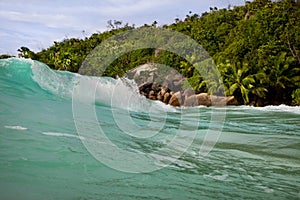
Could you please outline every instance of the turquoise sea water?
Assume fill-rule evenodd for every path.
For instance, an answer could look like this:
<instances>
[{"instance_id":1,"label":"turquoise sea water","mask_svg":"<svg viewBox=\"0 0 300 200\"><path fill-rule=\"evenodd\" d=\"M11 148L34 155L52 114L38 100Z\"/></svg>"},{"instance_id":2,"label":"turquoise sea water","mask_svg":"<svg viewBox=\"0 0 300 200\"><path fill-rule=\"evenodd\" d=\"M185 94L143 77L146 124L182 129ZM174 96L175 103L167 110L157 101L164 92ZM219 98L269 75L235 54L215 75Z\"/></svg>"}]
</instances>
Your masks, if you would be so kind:
<instances>
[{"instance_id":1,"label":"turquoise sea water","mask_svg":"<svg viewBox=\"0 0 300 200\"><path fill-rule=\"evenodd\" d=\"M66 72L51 71L46 65L35 61L22 59L7 59L0 62L0 199L300 199L300 108L281 105L258 108L244 106L221 108L213 108L199 107L180 110L166 106L158 102L150 102L137 94L134 83L104 78L87 77ZM81 78L88 83L97 81L94 108L98 124L106 135L121 151L108 151L104 142L92 133L98 134L91 118L84 118L84 128L77 127L81 124L73 120L80 119L80 109L74 114L74 90L78 85ZM195 134L194 138L178 159L164 165L165 161L174 156L174 152L182 150L178 146L174 146L174 150L166 152L161 151L175 136L178 130L182 130L186 138ZM207 129L223 130L211 152L205 156L198 153L205 138ZM213 113L224 113L224 122L211 124ZM158 169L145 173L138 173L149 164ZM83 109L89 102L79 102ZM129 159L127 154L121 152L131 152L133 156ZM134 173L122 172L132 168ZM132 126L128 122L128 117L136 126ZM92 150L87 145L95 143ZM106 157L103 163L99 157ZM158 108L154 112L149 108ZM147 163L147 157L151 162Z\"/></svg>"}]
</instances>

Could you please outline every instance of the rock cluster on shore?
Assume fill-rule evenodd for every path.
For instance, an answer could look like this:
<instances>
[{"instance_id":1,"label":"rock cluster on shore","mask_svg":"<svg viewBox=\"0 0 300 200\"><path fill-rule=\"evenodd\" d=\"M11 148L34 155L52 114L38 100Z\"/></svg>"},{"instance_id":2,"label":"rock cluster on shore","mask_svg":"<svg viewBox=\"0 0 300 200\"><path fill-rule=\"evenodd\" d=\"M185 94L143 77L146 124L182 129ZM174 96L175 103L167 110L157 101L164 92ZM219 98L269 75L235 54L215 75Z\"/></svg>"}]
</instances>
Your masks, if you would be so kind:
<instances>
[{"instance_id":1,"label":"rock cluster on shore","mask_svg":"<svg viewBox=\"0 0 300 200\"><path fill-rule=\"evenodd\" d=\"M132 79L139 85L139 92L147 98L153 100L158 100L167 104L178 107L183 106L189 107L202 105L207 106L215 106L236 105L238 104L235 98L232 96L227 97L221 96L210 95L206 93L195 94L194 90L190 89L183 89L184 82L186 82L186 78L184 77L174 69L160 64L147 63L129 71L126 75L127 78Z\"/></svg>"},{"instance_id":2,"label":"rock cluster on shore","mask_svg":"<svg viewBox=\"0 0 300 200\"><path fill-rule=\"evenodd\" d=\"M236 99L232 96L227 97L221 96L210 95L206 93L195 94L193 90L191 89L187 89L175 92L164 86L158 84L154 82L155 83L149 82L148 82L141 84L139 87L139 92L147 98L153 100L158 100L166 104L168 104L176 107L185 106L187 107L204 105L205 106L213 106L211 105L218 106L233 105L237 105L237 103Z\"/></svg>"}]
</instances>

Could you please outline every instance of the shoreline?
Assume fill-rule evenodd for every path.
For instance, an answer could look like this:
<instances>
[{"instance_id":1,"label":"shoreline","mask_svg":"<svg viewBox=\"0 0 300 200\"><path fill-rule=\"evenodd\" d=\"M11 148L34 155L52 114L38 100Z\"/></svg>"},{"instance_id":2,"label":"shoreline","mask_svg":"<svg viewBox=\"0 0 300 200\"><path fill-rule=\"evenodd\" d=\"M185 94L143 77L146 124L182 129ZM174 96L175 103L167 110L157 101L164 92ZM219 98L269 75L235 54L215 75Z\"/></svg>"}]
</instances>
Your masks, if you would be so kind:
<instances>
[{"instance_id":1,"label":"shoreline","mask_svg":"<svg viewBox=\"0 0 300 200\"><path fill-rule=\"evenodd\" d=\"M138 85L139 93L147 98L147 99L160 101L166 104L166 105L170 105L176 107L191 107L204 106L208 107L215 106L244 106L257 107L278 106L285 105L283 106L296 107L300 105L294 104L287 104L283 103L275 104L267 104L262 101L260 105L253 102L246 104L239 103L236 97L232 95L227 97L226 95L222 96L212 95L208 93L196 93L191 89L185 89L177 91L173 91L169 88L165 86L158 84L155 82L146 82Z\"/></svg>"}]
</instances>

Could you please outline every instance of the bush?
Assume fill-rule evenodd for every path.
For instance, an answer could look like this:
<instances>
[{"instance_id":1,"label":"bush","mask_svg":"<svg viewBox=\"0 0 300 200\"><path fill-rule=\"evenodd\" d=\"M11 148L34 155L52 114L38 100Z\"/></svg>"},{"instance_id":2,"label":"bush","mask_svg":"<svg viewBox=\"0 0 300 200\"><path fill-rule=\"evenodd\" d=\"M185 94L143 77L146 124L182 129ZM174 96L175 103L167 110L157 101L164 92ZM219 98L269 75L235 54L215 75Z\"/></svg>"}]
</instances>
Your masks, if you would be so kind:
<instances>
[{"instance_id":1,"label":"bush","mask_svg":"<svg viewBox=\"0 0 300 200\"><path fill-rule=\"evenodd\" d=\"M293 104L298 105L300 105L300 88L299 88L295 90L294 90L292 94L293 102Z\"/></svg>"}]
</instances>

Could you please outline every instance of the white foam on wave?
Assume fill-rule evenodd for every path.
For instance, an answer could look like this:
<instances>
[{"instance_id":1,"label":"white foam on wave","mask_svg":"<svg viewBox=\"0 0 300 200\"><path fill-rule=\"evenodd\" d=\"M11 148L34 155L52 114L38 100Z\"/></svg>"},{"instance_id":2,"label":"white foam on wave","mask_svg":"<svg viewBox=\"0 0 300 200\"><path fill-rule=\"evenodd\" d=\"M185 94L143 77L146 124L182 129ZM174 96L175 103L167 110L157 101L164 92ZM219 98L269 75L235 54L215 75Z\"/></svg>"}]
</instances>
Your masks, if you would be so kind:
<instances>
[{"instance_id":1,"label":"white foam on wave","mask_svg":"<svg viewBox=\"0 0 300 200\"><path fill-rule=\"evenodd\" d=\"M18 125L14 126L3 126L8 129L19 130L27 130L28 128L21 126Z\"/></svg>"},{"instance_id":2,"label":"white foam on wave","mask_svg":"<svg viewBox=\"0 0 300 200\"><path fill-rule=\"evenodd\" d=\"M243 106L229 107L230 110L240 110L244 109L251 110L256 110L266 112L288 112L298 114L300 114L300 106L290 106L282 104L277 106L272 105L263 107L245 106Z\"/></svg>"},{"instance_id":3,"label":"white foam on wave","mask_svg":"<svg viewBox=\"0 0 300 200\"><path fill-rule=\"evenodd\" d=\"M81 136L69 134L69 133L52 132L51 132L42 132L43 135L51 136L60 137L64 137L77 138L81 140L84 140L85 138Z\"/></svg>"},{"instance_id":4,"label":"white foam on wave","mask_svg":"<svg viewBox=\"0 0 300 200\"><path fill-rule=\"evenodd\" d=\"M229 180L228 179L229 175L227 174L216 175L210 174L204 174L203 177L212 179L220 181L231 181Z\"/></svg>"},{"instance_id":5,"label":"white foam on wave","mask_svg":"<svg viewBox=\"0 0 300 200\"><path fill-rule=\"evenodd\" d=\"M145 112L149 112L154 106L157 110L170 112L174 112L177 110L175 108L158 101L151 101L140 95L138 87L136 83L132 80L126 78L122 78L114 79L106 77L98 77L78 76L78 83L75 87L73 98L75 97L75 102L84 103L93 103L93 101L104 104L110 106L114 108L118 108L133 111Z\"/></svg>"},{"instance_id":6,"label":"white foam on wave","mask_svg":"<svg viewBox=\"0 0 300 200\"><path fill-rule=\"evenodd\" d=\"M179 109L175 109L177 108L170 105L164 103L160 101L157 100L152 102L156 103L155 104L155 106L157 106L163 110L169 112L175 112L179 111ZM152 101L153 100L150 100L148 101Z\"/></svg>"},{"instance_id":7,"label":"white foam on wave","mask_svg":"<svg viewBox=\"0 0 300 200\"><path fill-rule=\"evenodd\" d=\"M284 104L277 106L273 106L259 107L255 108L255 109L263 111L267 111L280 112L289 112L293 113L300 114L300 106L291 106L283 105Z\"/></svg>"}]
</instances>

